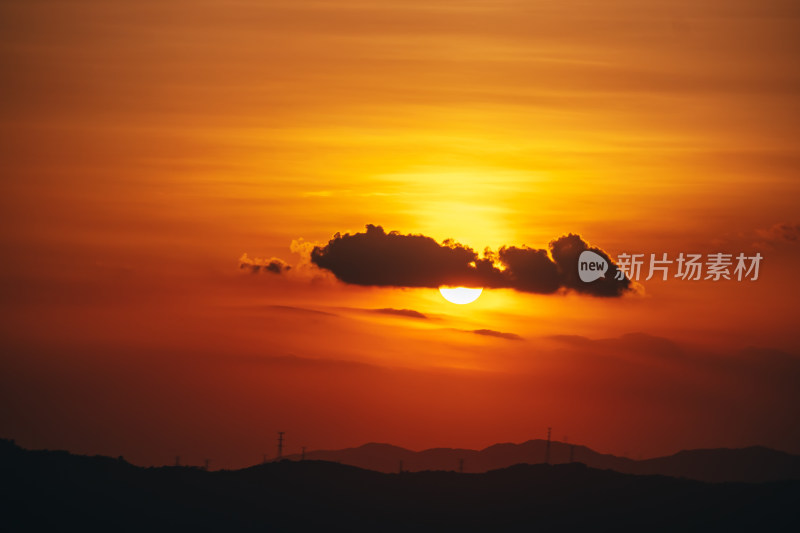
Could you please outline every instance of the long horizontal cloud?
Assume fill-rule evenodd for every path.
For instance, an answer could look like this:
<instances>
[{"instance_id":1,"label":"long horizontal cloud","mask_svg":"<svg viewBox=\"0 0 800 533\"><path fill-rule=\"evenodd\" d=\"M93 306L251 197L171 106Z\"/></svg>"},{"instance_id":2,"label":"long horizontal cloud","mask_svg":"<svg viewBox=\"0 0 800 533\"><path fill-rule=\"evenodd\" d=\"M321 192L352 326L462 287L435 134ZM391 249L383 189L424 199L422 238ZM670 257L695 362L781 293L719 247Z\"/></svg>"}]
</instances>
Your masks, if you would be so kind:
<instances>
[{"instance_id":1,"label":"long horizontal cloud","mask_svg":"<svg viewBox=\"0 0 800 533\"><path fill-rule=\"evenodd\" d=\"M245 253L239 258L240 269L249 269L252 273L257 273L261 271L276 274L281 274L291 269L291 267L282 260L278 258L263 259L261 258L251 258Z\"/></svg>"},{"instance_id":2,"label":"long horizontal cloud","mask_svg":"<svg viewBox=\"0 0 800 533\"><path fill-rule=\"evenodd\" d=\"M489 329L477 329L472 331L472 333L480 335L501 338L511 340L522 340L522 337L516 334L512 333L503 332Z\"/></svg>"},{"instance_id":3,"label":"long horizontal cloud","mask_svg":"<svg viewBox=\"0 0 800 533\"><path fill-rule=\"evenodd\" d=\"M770 240L782 240L795 243L800 242L800 223L794 222L783 222L773 225L769 230L758 230L757 233L763 238Z\"/></svg>"},{"instance_id":4,"label":"long horizontal cloud","mask_svg":"<svg viewBox=\"0 0 800 533\"><path fill-rule=\"evenodd\" d=\"M505 246L494 252L488 250L481 256L471 248L449 240L439 243L427 236L385 232L381 226L367 225L365 233L337 234L324 246L315 246L311 252L311 262L320 268L330 271L341 281L354 285L406 287L471 286L490 288L508 288L524 292L547 294L566 289L597 296L620 296L632 288L628 278L616 280L617 267L605 252L588 244L578 235L570 234L551 241L548 250L525 247ZM584 250L591 250L605 259L610 265L605 277L589 283L581 281L578 276L578 257Z\"/></svg>"},{"instance_id":5,"label":"long horizontal cloud","mask_svg":"<svg viewBox=\"0 0 800 533\"><path fill-rule=\"evenodd\" d=\"M428 319L428 316L418 311L410 309L379 308L381 309L374 309L369 311L379 314L393 315L417 319Z\"/></svg>"}]
</instances>

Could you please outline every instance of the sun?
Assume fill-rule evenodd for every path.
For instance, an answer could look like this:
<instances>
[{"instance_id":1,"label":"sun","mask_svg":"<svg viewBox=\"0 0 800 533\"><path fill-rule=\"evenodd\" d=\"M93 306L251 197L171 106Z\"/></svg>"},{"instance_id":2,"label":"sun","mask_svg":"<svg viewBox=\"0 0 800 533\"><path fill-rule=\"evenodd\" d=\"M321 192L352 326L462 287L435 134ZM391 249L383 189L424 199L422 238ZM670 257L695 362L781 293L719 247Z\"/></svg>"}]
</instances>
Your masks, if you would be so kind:
<instances>
[{"instance_id":1,"label":"sun","mask_svg":"<svg viewBox=\"0 0 800 533\"><path fill-rule=\"evenodd\" d=\"M448 301L455 304L468 304L475 301L481 294L483 289L479 288L453 287L440 287L439 290L442 296Z\"/></svg>"}]
</instances>

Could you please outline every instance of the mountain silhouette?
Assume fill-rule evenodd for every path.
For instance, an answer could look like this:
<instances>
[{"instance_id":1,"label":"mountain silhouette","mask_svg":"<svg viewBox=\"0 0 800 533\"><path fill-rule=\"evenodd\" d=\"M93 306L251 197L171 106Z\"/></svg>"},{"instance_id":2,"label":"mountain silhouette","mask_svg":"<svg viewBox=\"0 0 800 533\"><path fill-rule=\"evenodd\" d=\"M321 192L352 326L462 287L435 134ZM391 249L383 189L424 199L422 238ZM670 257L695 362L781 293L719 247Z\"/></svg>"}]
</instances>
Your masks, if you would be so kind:
<instances>
[{"instance_id":1,"label":"mountain silhouette","mask_svg":"<svg viewBox=\"0 0 800 533\"><path fill-rule=\"evenodd\" d=\"M711 483L661 476L640 476L590 468L582 464L521 464L480 474L434 471L388 474L325 461L277 461L239 470L209 472L197 467L136 467L119 458L79 456L60 451L27 451L6 440L0 440L0 514L4 531L383 531L679 531L795 531L799 512L800 480L756 484L734 483Z\"/></svg>"},{"instance_id":2,"label":"mountain silhouette","mask_svg":"<svg viewBox=\"0 0 800 533\"><path fill-rule=\"evenodd\" d=\"M639 460L599 453L587 447L551 441L550 458L552 464L579 462L593 468L614 470L621 473L661 475L681 477L710 482L761 482L794 479L800 480L800 456L758 446L738 449L703 449L682 451L670 456ZM428 470L457 471L463 459L463 471L469 473L481 473L522 463L533 464L545 462L547 442L543 440L531 440L520 444L506 443L493 445L481 450L437 448L417 452L387 444L371 443L355 448L306 452L306 459L332 461L386 473L397 472L401 460L404 470L413 472ZM300 455L289 455L287 459L298 460Z\"/></svg>"}]
</instances>

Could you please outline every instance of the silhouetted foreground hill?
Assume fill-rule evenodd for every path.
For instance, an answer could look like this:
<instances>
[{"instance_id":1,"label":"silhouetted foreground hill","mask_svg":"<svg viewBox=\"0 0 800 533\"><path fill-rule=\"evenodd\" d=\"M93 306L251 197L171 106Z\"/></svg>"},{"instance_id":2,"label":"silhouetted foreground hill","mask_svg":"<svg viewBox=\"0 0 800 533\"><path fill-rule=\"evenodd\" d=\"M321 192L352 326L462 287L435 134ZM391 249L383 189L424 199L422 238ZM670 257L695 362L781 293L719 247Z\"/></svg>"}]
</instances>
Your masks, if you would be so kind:
<instances>
[{"instance_id":1,"label":"silhouetted foreground hill","mask_svg":"<svg viewBox=\"0 0 800 533\"><path fill-rule=\"evenodd\" d=\"M23 450L9 441L0 441L0 495L3 531L455 531L795 531L797 525L800 482L789 481L760 484L714 484L657 476L636 476L594 469L576 463L561 465L519 465L482 474L459 474L452 472L386 474L328 462L315 461L270 463L241 470L208 472L192 467L141 468L107 457L76 456L65 452Z\"/></svg>"},{"instance_id":2,"label":"silhouetted foreground hill","mask_svg":"<svg viewBox=\"0 0 800 533\"><path fill-rule=\"evenodd\" d=\"M761 482L793 479L800 480L800 456L762 447L731 449L687 450L670 456L638 461L623 457L599 453L587 447L552 441L551 446L551 463L581 462L593 468L608 469L630 474L655 474L714 482ZM307 459L331 461L388 473L397 472L400 460L407 471L440 470L458 470L460 458L464 460L464 472L479 473L523 463L536 464L545 462L546 440L532 440L519 444L496 444L482 450L439 448L417 452L386 444L370 443L357 448L329 451L313 451L306 454ZM289 456L290 460L300 456Z\"/></svg>"}]
</instances>

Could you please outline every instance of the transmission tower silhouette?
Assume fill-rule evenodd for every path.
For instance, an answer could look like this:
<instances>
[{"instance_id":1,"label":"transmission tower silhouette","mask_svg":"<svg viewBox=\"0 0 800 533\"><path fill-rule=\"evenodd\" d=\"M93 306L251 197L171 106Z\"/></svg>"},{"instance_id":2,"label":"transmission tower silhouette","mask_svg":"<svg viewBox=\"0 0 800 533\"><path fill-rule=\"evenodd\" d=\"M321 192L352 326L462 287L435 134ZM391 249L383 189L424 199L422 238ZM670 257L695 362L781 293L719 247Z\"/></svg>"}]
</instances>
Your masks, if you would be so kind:
<instances>
[{"instance_id":1,"label":"transmission tower silhouette","mask_svg":"<svg viewBox=\"0 0 800 533\"><path fill-rule=\"evenodd\" d=\"M550 460L551 440L551 427L547 427L547 440L546 447L545 462L546 464L550 464Z\"/></svg>"}]
</instances>

